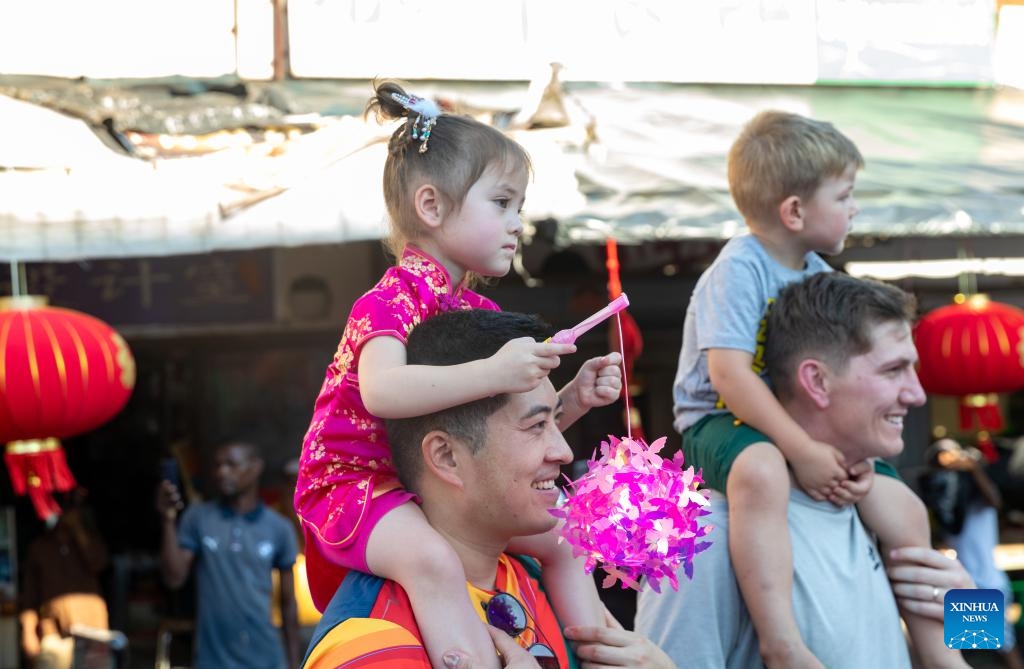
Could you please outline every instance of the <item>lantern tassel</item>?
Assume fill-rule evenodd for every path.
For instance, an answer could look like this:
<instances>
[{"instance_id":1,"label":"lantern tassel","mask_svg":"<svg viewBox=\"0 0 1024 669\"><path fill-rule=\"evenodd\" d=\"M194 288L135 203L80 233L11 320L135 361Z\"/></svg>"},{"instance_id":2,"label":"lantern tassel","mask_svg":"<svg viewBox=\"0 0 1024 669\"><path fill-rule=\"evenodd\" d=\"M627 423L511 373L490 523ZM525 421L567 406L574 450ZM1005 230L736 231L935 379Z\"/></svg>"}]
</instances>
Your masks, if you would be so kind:
<instances>
[{"instance_id":1,"label":"lantern tassel","mask_svg":"<svg viewBox=\"0 0 1024 669\"><path fill-rule=\"evenodd\" d=\"M970 431L974 429L985 430L992 432L998 432L1004 428L1003 418L1000 411L998 395L994 393L980 393L963 396L959 405L960 428L964 431Z\"/></svg>"},{"instance_id":2,"label":"lantern tassel","mask_svg":"<svg viewBox=\"0 0 1024 669\"><path fill-rule=\"evenodd\" d=\"M68 492L76 486L76 482L67 464L65 454L58 439L51 439L15 441L8 443L5 452L5 462L9 472L14 492L19 495L28 495L39 517L44 520L51 516L59 516L61 511L52 494L56 492Z\"/></svg>"},{"instance_id":3,"label":"lantern tassel","mask_svg":"<svg viewBox=\"0 0 1024 669\"><path fill-rule=\"evenodd\" d=\"M990 436L991 432L998 432L1003 429L1004 423L999 404L999 399L997 393L977 393L962 397L959 405L960 423L961 430L966 431L978 430L977 437L977 446L988 463L998 462L998 453Z\"/></svg>"}]
</instances>

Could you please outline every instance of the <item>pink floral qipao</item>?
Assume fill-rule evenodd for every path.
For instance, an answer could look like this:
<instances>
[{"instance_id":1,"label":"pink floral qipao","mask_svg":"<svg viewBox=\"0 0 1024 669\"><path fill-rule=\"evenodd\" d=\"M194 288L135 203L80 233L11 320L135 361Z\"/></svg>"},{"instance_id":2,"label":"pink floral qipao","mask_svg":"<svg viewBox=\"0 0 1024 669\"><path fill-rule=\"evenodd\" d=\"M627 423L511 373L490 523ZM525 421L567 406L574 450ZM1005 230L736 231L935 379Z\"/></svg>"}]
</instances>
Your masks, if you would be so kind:
<instances>
[{"instance_id":1,"label":"pink floral qipao","mask_svg":"<svg viewBox=\"0 0 1024 669\"><path fill-rule=\"evenodd\" d=\"M355 301L334 359L328 367L303 444L295 496L295 507L303 526L306 544L307 574L315 605L322 611L334 593L346 568L368 571L365 559L366 541L374 524L387 512L415 496L401 488L392 464L383 421L369 413L362 402L357 374L361 346L375 336L390 336L404 342L415 325L439 312L472 308L499 309L495 303L461 285L453 288L447 271L420 249L409 246L397 266L389 269L375 287Z\"/></svg>"}]
</instances>

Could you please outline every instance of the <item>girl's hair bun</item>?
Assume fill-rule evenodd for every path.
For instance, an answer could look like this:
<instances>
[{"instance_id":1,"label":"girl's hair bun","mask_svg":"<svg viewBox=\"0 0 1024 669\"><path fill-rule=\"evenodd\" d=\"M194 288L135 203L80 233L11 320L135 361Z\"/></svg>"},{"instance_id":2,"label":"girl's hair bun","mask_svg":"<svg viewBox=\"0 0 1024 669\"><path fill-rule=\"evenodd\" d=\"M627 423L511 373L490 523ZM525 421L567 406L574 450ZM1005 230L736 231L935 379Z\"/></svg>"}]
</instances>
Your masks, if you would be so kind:
<instances>
[{"instance_id":1,"label":"girl's hair bun","mask_svg":"<svg viewBox=\"0 0 1024 669\"><path fill-rule=\"evenodd\" d=\"M364 117L373 113L378 121L393 120L409 116L409 112L402 104L395 99L394 94L404 97L409 97L404 89L397 81L391 80L375 81L374 80L375 95L369 99L364 112Z\"/></svg>"}]
</instances>

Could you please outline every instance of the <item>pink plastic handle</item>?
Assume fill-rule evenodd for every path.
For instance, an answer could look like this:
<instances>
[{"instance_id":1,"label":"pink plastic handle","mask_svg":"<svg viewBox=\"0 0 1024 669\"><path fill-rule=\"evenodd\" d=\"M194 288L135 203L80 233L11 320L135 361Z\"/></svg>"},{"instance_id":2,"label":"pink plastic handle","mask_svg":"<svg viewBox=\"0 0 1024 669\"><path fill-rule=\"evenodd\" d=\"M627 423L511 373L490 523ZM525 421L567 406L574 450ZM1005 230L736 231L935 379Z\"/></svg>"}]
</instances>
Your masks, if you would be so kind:
<instances>
[{"instance_id":1,"label":"pink plastic handle","mask_svg":"<svg viewBox=\"0 0 1024 669\"><path fill-rule=\"evenodd\" d=\"M613 315L623 310L629 305L627 294L623 293L605 307L577 325L572 328L559 331L549 340L555 343L572 344L580 336Z\"/></svg>"}]
</instances>

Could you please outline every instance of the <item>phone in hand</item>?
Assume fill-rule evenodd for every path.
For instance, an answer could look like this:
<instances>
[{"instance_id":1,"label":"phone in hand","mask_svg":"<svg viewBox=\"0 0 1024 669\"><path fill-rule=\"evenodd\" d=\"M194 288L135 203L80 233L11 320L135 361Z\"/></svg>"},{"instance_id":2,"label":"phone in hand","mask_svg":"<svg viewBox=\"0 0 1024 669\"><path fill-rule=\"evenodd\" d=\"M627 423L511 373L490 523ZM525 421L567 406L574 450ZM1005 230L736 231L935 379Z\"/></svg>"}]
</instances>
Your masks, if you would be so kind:
<instances>
[{"instance_id":1,"label":"phone in hand","mask_svg":"<svg viewBox=\"0 0 1024 669\"><path fill-rule=\"evenodd\" d=\"M172 456L161 459L161 480L165 480L170 482L180 490L181 484L179 469L177 459Z\"/></svg>"}]
</instances>

